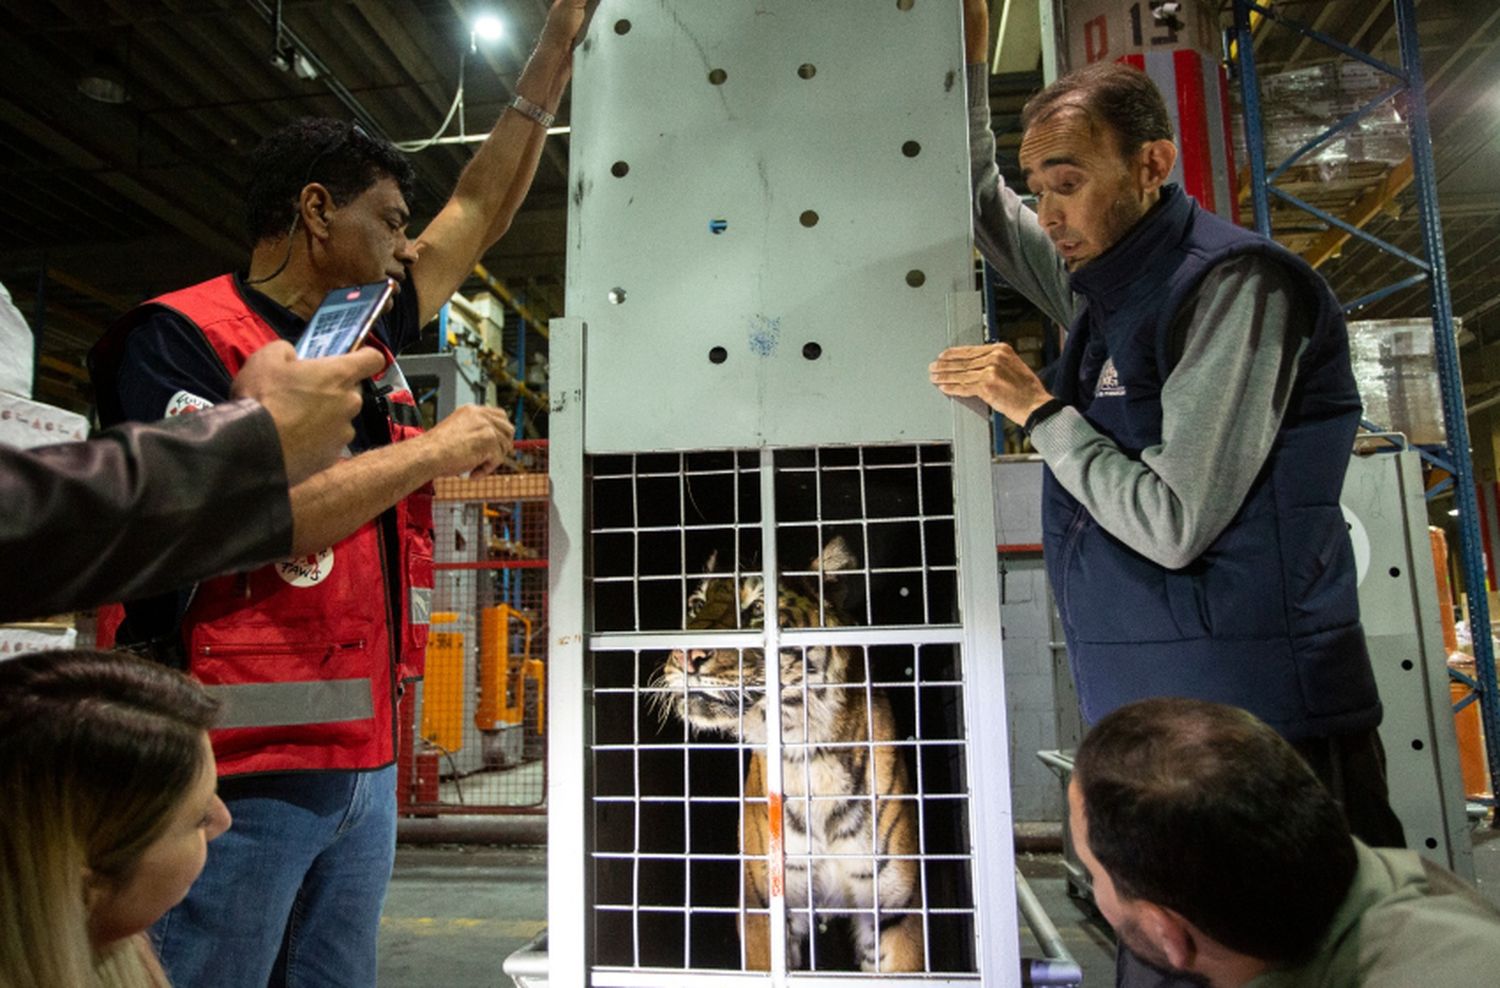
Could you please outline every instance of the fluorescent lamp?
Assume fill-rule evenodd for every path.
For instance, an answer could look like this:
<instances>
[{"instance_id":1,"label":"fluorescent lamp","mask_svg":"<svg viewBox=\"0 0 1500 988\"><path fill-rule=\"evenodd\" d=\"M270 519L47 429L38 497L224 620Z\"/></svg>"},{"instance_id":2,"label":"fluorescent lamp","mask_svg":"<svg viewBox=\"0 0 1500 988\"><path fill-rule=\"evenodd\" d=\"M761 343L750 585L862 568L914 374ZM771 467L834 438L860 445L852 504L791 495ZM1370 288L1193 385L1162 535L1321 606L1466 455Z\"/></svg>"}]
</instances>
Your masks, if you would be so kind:
<instances>
[{"instance_id":1,"label":"fluorescent lamp","mask_svg":"<svg viewBox=\"0 0 1500 988\"><path fill-rule=\"evenodd\" d=\"M505 26L503 21L493 13L485 13L477 16L472 23L472 32L477 39L487 42L493 42L501 38L505 32Z\"/></svg>"}]
</instances>

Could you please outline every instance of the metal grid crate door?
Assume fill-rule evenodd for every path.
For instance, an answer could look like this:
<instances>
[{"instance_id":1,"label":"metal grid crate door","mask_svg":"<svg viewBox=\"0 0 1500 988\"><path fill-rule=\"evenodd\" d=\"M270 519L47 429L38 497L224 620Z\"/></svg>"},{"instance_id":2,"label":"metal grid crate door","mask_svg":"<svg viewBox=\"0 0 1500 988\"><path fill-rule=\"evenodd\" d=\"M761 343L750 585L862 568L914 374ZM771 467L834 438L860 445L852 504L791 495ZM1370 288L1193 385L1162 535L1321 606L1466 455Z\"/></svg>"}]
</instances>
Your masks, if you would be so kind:
<instances>
[{"instance_id":1,"label":"metal grid crate door","mask_svg":"<svg viewBox=\"0 0 1500 988\"><path fill-rule=\"evenodd\" d=\"M945 399L925 381L928 362L952 342L979 343L982 325L972 276L960 5L933 2L766 0L755 5L603 0L575 59L567 319L552 321L552 561L549 705L549 966L551 985L693 986L769 980L776 984L1014 985L1020 971L987 413Z\"/></svg>"}]
</instances>

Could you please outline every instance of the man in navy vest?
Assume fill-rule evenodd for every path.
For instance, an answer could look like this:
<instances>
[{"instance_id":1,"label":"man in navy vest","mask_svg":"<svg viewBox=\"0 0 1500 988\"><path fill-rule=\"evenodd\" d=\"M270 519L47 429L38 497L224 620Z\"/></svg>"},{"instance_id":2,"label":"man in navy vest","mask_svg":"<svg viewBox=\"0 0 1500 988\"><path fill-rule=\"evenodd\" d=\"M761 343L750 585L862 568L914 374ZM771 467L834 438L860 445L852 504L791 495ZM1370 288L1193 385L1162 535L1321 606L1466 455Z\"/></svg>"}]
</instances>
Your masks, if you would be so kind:
<instances>
[{"instance_id":1,"label":"man in navy vest","mask_svg":"<svg viewBox=\"0 0 1500 988\"><path fill-rule=\"evenodd\" d=\"M1065 76L1032 98L1023 110L1020 164L1036 210L1000 181L986 93L987 3L965 0L976 241L1001 276L1070 332L1049 389L1006 344L947 349L930 368L931 380L949 396L978 398L1024 428L1044 460L1043 546L1084 716L1092 724L1127 703L1151 697L1180 696L1245 707L1293 743L1340 801L1354 834L1373 846L1401 845L1402 829L1389 807L1378 735L1381 709L1359 619L1355 565L1338 500L1360 413L1341 309L1322 279L1295 255L1202 209L1176 185L1167 184L1177 153L1164 100L1145 74L1120 64L1097 64Z\"/></svg>"}]
</instances>

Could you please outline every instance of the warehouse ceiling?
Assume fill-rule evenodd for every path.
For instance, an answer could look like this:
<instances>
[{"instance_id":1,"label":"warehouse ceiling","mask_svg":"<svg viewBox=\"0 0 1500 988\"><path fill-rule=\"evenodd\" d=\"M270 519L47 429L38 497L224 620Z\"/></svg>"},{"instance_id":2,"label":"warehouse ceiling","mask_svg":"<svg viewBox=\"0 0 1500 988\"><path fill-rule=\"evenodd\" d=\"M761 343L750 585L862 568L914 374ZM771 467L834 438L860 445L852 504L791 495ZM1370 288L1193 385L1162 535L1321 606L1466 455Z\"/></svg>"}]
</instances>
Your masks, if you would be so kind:
<instances>
[{"instance_id":1,"label":"warehouse ceiling","mask_svg":"<svg viewBox=\"0 0 1500 988\"><path fill-rule=\"evenodd\" d=\"M1500 150L1500 5L1462 0L1419 0L1416 6L1431 122L1437 183L1454 313L1462 319L1466 338L1484 342L1500 341ZM1409 184L1409 163L1363 162L1294 168L1276 184L1416 256L1424 255L1415 184ZM1273 200L1272 227L1277 239L1317 263L1341 299L1350 301L1409 277L1415 269L1361 240L1341 238L1324 221ZM1277 0L1267 5L1280 14L1396 65L1400 62L1391 0ZM1268 21L1256 28L1256 62L1264 94L1278 74L1329 63L1339 57L1330 49ZM1000 161L1011 182L1018 182L1019 110L1032 86L1025 74L1000 74L991 77L991 97ZM1356 313L1357 318L1424 318L1432 311L1427 285L1420 284L1371 304ZM1242 224L1253 225L1247 166L1239 166ZM1490 393L1500 382L1466 374L1471 392ZM1327 102L1316 125L1304 128L1309 137L1336 119ZM1231 80L1231 98L1238 130L1239 82ZM1032 0L994 0L996 10L1030 4ZM1228 2L1221 4L1224 25L1233 23ZM1466 372L1481 365L1465 351ZM1267 97L1267 116L1280 107ZM1398 103L1400 118L1409 117L1405 103ZM1318 108L1316 99L1298 105Z\"/></svg>"},{"instance_id":2,"label":"warehouse ceiling","mask_svg":"<svg viewBox=\"0 0 1500 988\"><path fill-rule=\"evenodd\" d=\"M80 376L81 355L109 321L140 299L233 268L246 257L239 203L246 177L243 156L264 133L301 114L354 119L398 142L431 137L448 111L464 61L466 131L487 131L503 107L547 10L546 0L358 0L282 0L278 38L276 0L19 0L0 24L0 50L6 62L0 93L0 214L9 235L0 252L0 279L43 335L37 397L76 408L86 400ZM1500 338L1500 37L1500 7L1470 0L1424 0L1418 7L1455 310L1479 338ZM532 192L507 237L483 259L490 273L543 317L562 310L568 137L550 137ZM993 0L995 29L1007 28L1002 69L990 86L1002 159L1013 163L1020 103L1041 84L1035 18L1026 15L1036 0ZM1278 1L1274 8L1395 62L1396 45L1390 0ZM1420 235L1410 186L1387 200L1371 191L1390 169L1335 175L1317 202L1339 215L1368 198L1369 230L1419 254ZM1364 244L1338 247L1322 269L1345 298L1407 274ZM413 227L418 230L451 189L471 146L449 144L413 154L420 178ZM1256 51L1263 74L1328 60L1330 55L1280 28L1261 26ZM469 56L470 16L484 6L507 19L508 37ZM1428 310L1420 287L1379 302L1362 316L1420 315ZM1299 249L1323 231L1317 222L1278 214L1277 230ZM82 88L125 102L109 103L83 95Z\"/></svg>"},{"instance_id":3,"label":"warehouse ceiling","mask_svg":"<svg viewBox=\"0 0 1500 988\"><path fill-rule=\"evenodd\" d=\"M25 314L42 325L43 353L36 390L41 399L77 405L81 355L111 319L139 300L242 265L247 255L239 200L247 179L244 156L266 132L301 115L320 115L359 121L366 129L400 142L433 137L453 101L460 62L470 45L469 4L444 0L285 0L280 6L282 30L278 39L275 0L21 0L0 24L0 49L6 62L0 98L0 213L9 235L0 253L0 278ZM525 209L501 244L483 259L490 272L543 316L560 310L568 138L550 137ZM546 14L544 0L505 0L484 5L506 18L508 35L465 58L465 129L483 134L502 110ZM419 178L412 229L419 231L451 190L473 145L445 145L412 154ZM82 95L82 85L122 88L124 103L106 103Z\"/></svg>"}]
</instances>

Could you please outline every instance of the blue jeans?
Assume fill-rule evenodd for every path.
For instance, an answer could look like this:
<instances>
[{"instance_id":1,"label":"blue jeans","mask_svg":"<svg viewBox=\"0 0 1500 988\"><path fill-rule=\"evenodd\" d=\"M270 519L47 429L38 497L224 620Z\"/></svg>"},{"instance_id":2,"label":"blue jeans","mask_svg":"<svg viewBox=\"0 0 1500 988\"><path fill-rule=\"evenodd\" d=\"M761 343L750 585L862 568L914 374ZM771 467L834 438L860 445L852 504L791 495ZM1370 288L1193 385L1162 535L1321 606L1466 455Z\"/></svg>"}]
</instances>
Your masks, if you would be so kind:
<instances>
[{"instance_id":1,"label":"blue jeans","mask_svg":"<svg viewBox=\"0 0 1500 988\"><path fill-rule=\"evenodd\" d=\"M376 983L376 950L379 920L395 857L395 765L378 770L272 774L223 780L219 790L233 817L231 829L209 845L206 867L185 900L159 920L150 932L172 983L179 988L263 988L268 985L368 988Z\"/></svg>"}]
</instances>

